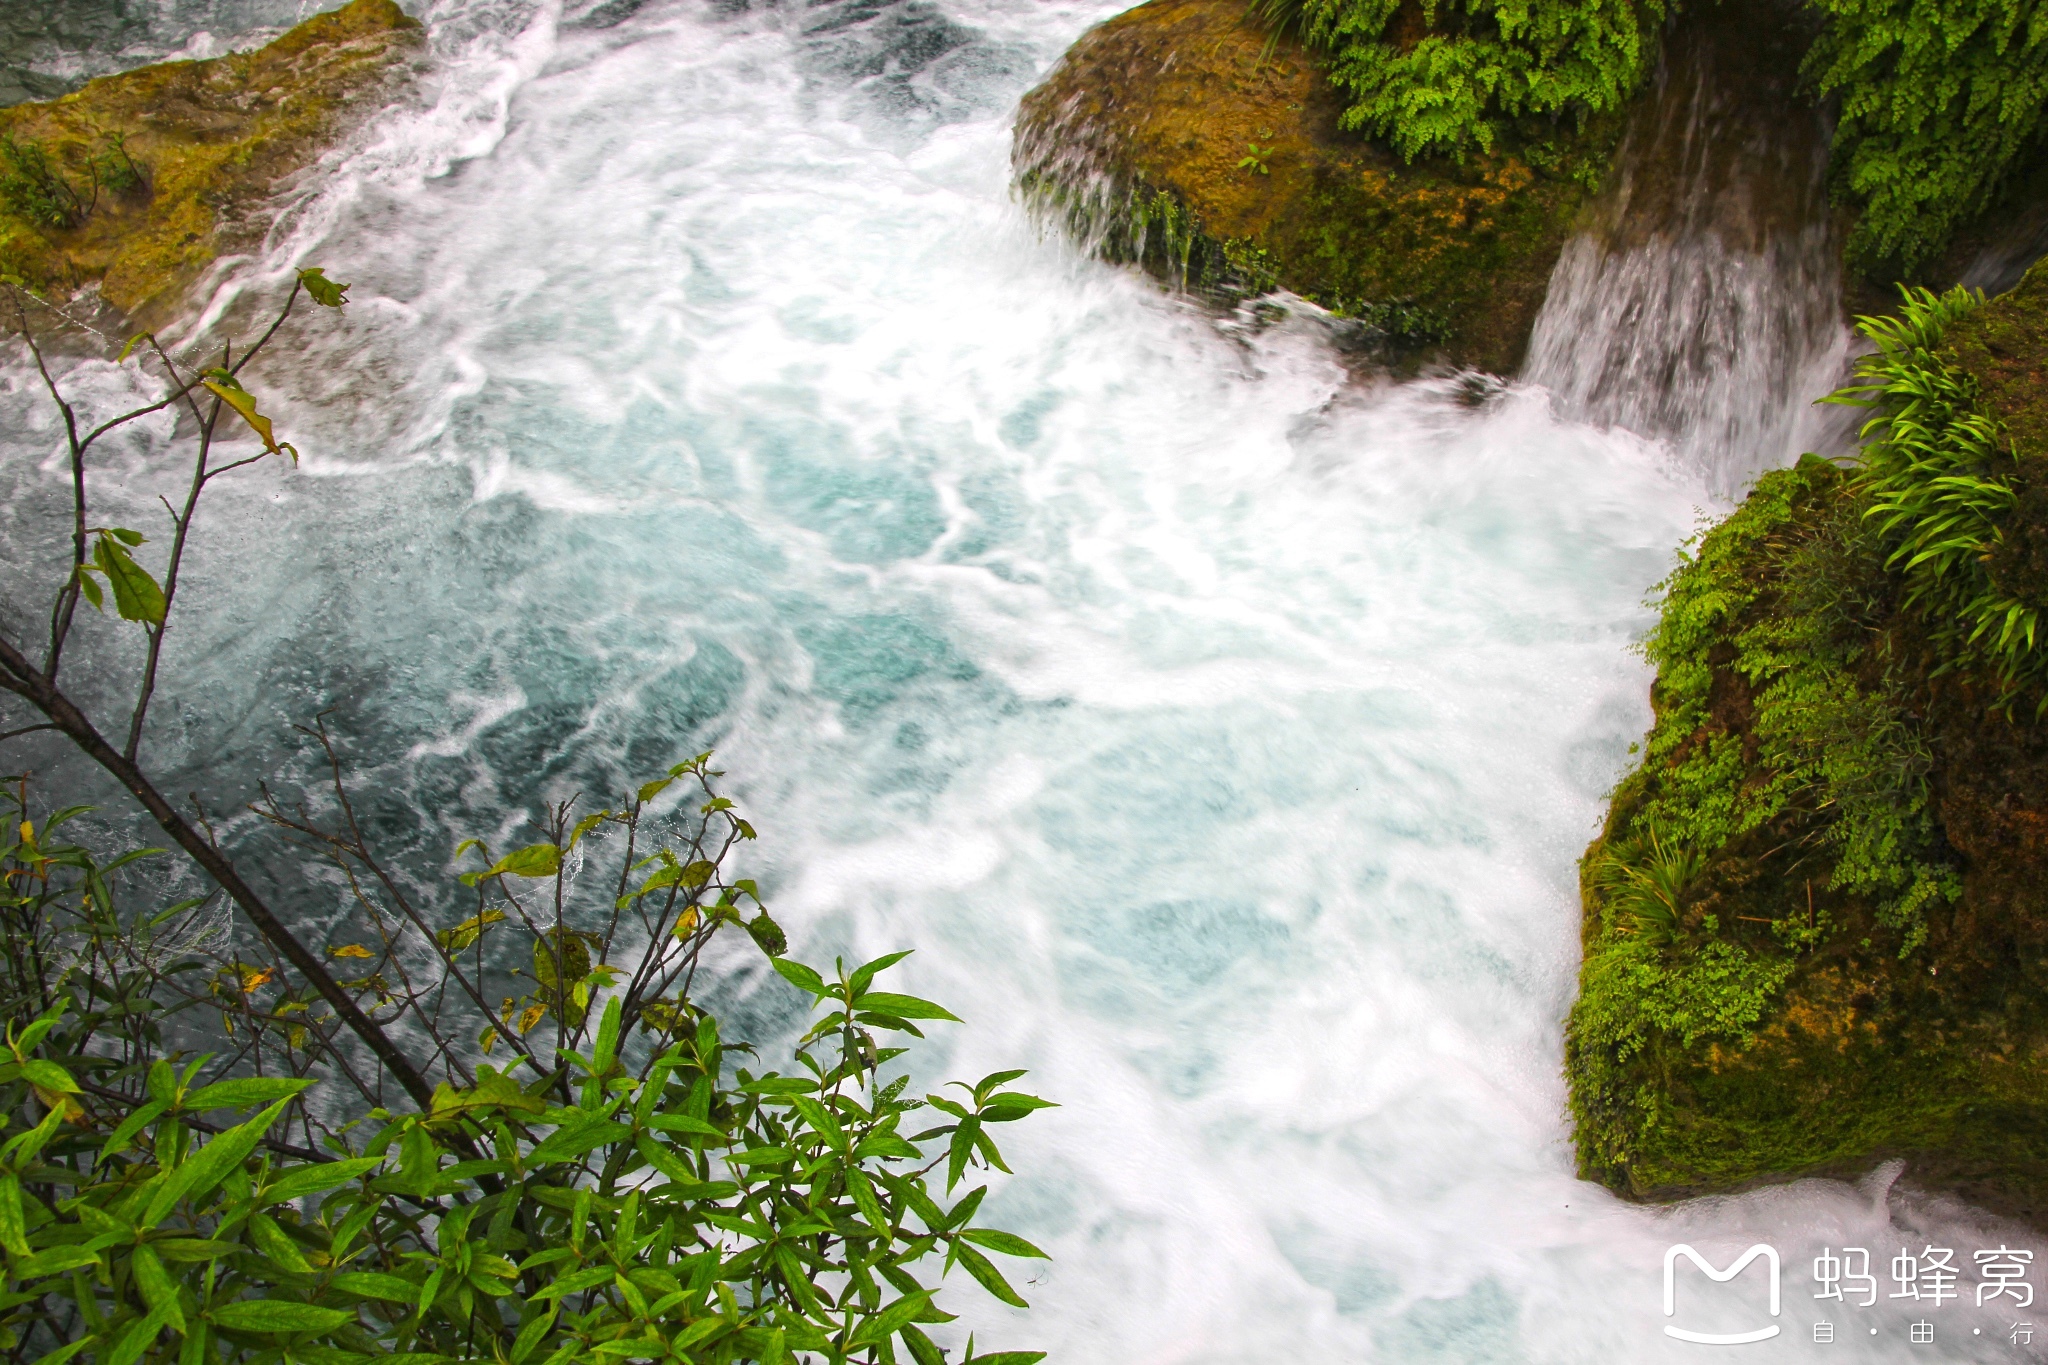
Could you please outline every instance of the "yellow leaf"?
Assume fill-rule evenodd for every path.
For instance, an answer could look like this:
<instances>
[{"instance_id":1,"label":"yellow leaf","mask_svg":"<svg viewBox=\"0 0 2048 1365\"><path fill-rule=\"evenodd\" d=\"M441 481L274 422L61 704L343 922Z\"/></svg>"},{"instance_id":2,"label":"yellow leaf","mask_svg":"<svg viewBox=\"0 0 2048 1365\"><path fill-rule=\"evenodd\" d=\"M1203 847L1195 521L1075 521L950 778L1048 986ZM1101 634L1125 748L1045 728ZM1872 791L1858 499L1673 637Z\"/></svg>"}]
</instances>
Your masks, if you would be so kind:
<instances>
[{"instance_id":1,"label":"yellow leaf","mask_svg":"<svg viewBox=\"0 0 2048 1365\"><path fill-rule=\"evenodd\" d=\"M267 453L290 453L296 463L297 453L290 445L276 442L271 419L257 411L255 398L229 375L219 380L204 380L202 384L236 412L264 442Z\"/></svg>"},{"instance_id":2,"label":"yellow leaf","mask_svg":"<svg viewBox=\"0 0 2048 1365\"><path fill-rule=\"evenodd\" d=\"M348 944L329 949L331 956L343 958L360 959L371 959L377 956L374 952L364 946L356 944Z\"/></svg>"}]
</instances>

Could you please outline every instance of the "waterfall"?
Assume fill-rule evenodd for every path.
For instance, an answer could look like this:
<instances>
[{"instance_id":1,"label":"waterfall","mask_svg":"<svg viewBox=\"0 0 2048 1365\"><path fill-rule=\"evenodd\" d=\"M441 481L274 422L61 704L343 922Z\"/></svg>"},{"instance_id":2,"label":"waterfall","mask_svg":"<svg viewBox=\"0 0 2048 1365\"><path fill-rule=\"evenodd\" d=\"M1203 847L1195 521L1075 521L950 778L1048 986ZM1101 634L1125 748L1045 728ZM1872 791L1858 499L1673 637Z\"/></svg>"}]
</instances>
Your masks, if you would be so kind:
<instances>
[{"instance_id":1,"label":"waterfall","mask_svg":"<svg viewBox=\"0 0 2048 1365\"><path fill-rule=\"evenodd\" d=\"M1524 376L1549 389L1563 414L1667 441L1724 496L1735 496L1759 471L1789 462L1803 450L1839 446L1845 422L1810 402L1837 385L1851 342L1840 312L1841 272L1825 185L1829 132L1825 117L1792 90L1805 37L1792 23L1757 23L1757 6L1689 12L1627 128L1612 179L1559 259L1531 340Z\"/></svg>"}]
</instances>

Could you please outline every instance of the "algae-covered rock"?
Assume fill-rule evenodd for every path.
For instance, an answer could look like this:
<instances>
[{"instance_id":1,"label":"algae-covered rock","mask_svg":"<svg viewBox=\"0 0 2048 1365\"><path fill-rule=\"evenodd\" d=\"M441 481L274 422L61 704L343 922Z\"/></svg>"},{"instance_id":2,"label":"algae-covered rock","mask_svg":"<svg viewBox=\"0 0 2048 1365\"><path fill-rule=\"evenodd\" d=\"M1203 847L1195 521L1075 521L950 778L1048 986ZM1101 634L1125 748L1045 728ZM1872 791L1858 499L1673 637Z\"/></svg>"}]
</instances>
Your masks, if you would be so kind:
<instances>
[{"instance_id":1,"label":"algae-covered rock","mask_svg":"<svg viewBox=\"0 0 2048 1365\"><path fill-rule=\"evenodd\" d=\"M1570 1020L1567 1060L1581 1172L1636 1197L1670 1197L1807 1173L1851 1174L1892 1155L1907 1158L1909 1179L2038 1221L2048 1219L2048 719L1954 651L1952 635L1916 605L1852 478L1813 457L1766 477L1733 516L1707 533L1670 582L1648 653L1657 666L1655 725L1582 866L1585 909L1581 995ZM2017 491L1986 560L1991 579L2016 599L2048 605L2048 270L2036 267L2017 289L1950 326L1938 359L1975 377L1976 401L2001 432L1995 473Z\"/></svg>"},{"instance_id":2,"label":"algae-covered rock","mask_svg":"<svg viewBox=\"0 0 2048 1365\"><path fill-rule=\"evenodd\" d=\"M170 62L101 78L58 100L0 109L0 269L40 288L65 290L96 283L105 301L143 322L157 322L177 307L185 290L218 255L248 244L261 230L257 210L281 181L300 169L341 133L356 110L379 107L419 43L420 26L389 0L352 0L345 7L307 20L257 51L202 61Z\"/></svg>"},{"instance_id":3,"label":"algae-covered rock","mask_svg":"<svg viewBox=\"0 0 2048 1365\"><path fill-rule=\"evenodd\" d=\"M1439 347L1454 360L1505 373L1518 364L1556 258L1586 195L1611 153L1619 121L1601 122L1581 133L1564 124L1552 141L1516 143L1459 164L1427 160L1411 164L1337 125L1342 106L1311 54L1249 21L1244 0L1151 0L1084 34L1042 85L1025 97L1017 126L1013 163L1023 193L1110 259L1136 259L1175 282L1254 294L1277 286L1374 324L1401 341Z\"/></svg>"}]
</instances>

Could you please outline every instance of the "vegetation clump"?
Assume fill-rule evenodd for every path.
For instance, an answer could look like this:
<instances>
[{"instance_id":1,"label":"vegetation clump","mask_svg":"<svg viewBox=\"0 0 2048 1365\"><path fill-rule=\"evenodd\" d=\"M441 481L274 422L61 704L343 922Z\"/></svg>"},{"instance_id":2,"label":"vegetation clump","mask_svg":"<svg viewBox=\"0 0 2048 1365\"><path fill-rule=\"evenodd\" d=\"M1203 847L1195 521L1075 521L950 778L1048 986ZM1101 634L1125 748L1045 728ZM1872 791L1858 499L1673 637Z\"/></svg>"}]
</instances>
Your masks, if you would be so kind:
<instances>
[{"instance_id":1,"label":"vegetation clump","mask_svg":"<svg viewBox=\"0 0 2048 1365\"><path fill-rule=\"evenodd\" d=\"M1357 322L1398 354L1429 352L1505 374L1518 365L1556 259L1619 134L1618 120L1598 123L1582 135L1511 138L1457 160L1431 157L1414 164L1340 126L1344 106L1321 72L1319 59L1290 35L1275 39L1247 21L1239 0L1151 0L1089 31L1021 105L1013 157L1019 188L1034 207L1106 259L1138 262L1176 286L1232 302L1283 288Z\"/></svg>"},{"instance_id":2,"label":"vegetation clump","mask_svg":"<svg viewBox=\"0 0 2048 1365\"><path fill-rule=\"evenodd\" d=\"M1912 272L1938 254L1957 230L1985 209L2048 131L2048 3L2030 0L1812 0L1824 19L1805 65L1816 92L1841 100L1832 164L1838 190L1861 210L1848 245L1852 261L1869 274Z\"/></svg>"},{"instance_id":3,"label":"vegetation clump","mask_svg":"<svg viewBox=\"0 0 2048 1365\"><path fill-rule=\"evenodd\" d=\"M2014 440L2040 396L1980 378L1988 356L2037 370L2048 349L2014 344L2039 338L2048 273L2038 268L2014 294L1989 305L1967 292L1909 292L1899 317L1861 321L1875 349L1836 400L1872 407L1861 456L1847 469L1813 458L1766 476L1733 515L1704 533L1662 589L1661 615L1644 648L1656 668L1655 723L1584 864L1585 960L1567 1036L1581 1170L1634 1195L1662 1196L1909 1155L1918 1176L2027 1214L2048 1210L2048 1011L2048 895L2042 891L2041 815L2048 810L2048 734L2040 721L2043 668L2029 623L2048 597L2002 566L2048 527L2034 483L2039 458Z\"/></svg>"},{"instance_id":4,"label":"vegetation clump","mask_svg":"<svg viewBox=\"0 0 2048 1365\"><path fill-rule=\"evenodd\" d=\"M428 868L393 864L367 835L400 813L366 811L325 716L300 732L325 769L290 796L259 788L239 832L200 802L172 803L144 747L174 615L190 612L188 556L204 496L235 471L297 457L245 381L307 299L318 312L343 308L349 286L307 267L266 329L245 344L221 339L181 357L145 331L114 362L145 366L162 385L157 400L115 415L88 414L54 371L46 341L66 316L17 286L0 286L28 365L63 418L68 478L54 488L53 533L0 573L0 745L60 741L117 783L184 856L181 877L158 848L124 847L84 804L50 802L20 769L0 792L0 1354L11 1360L130 1365L453 1365L599 1365L632 1359L686 1365L944 1365L942 1279L955 1270L1010 1306L1026 1304L993 1258L1043 1258L1024 1238L977 1222L988 1170L1008 1171L995 1134L1049 1105L1013 1087L1018 1069L913 1095L905 1044L953 1013L881 983L907 952L822 972L793 959L754 879L732 875L757 832L718 787L708 752L681 761L604 808L540 799L531 825L463 841ZM751 1046L702 1004L714 943L736 930L768 959L796 1038L773 1053ZM157 444L123 479L165 478L166 543L105 521L101 441L142 437ZM978 1353L968 1336L961 1365L1034 1365L1043 1352ZM300 873L252 884L251 862Z\"/></svg>"},{"instance_id":5,"label":"vegetation clump","mask_svg":"<svg viewBox=\"0 0 2048 1365\"><path fill-rule=\"evenodd\" d=\"M2048 5L2041 0L1813 0L1803 78L1812 97L1838 102L1840 112L1831 161L1837 194L1858 212L1847 246L1853 264L1873 278L1906 277L1940 255L1955 233L1987 208L2048 132ZM1658 0L1257 0L1253 8L1274 31L1296 34L1327 62L1328 78L1344 95L1343 126L1369 132L1407 158L1468 155L1624 108L1654 68L1666 7Z\"/></svg>"},{"instance_id":6,"label":"vegetation clump","mask_svg":"<svg viewBox=\"0 0 2048 1365\"><path fill-rule=\"evenodd\" d=\"M1664 7L1660 0L1394 0L1257 0L1256 8L1272 25L1297 32L1314 49L1329 53L1329 78L1349 98L1341 123L1383 139L1409 161L1428 154L1462 158L1473 151L1489 152L1521 122L1540 116L1569 116L1582 128L1589 116L1617 111L1633 96L1654 56Z\"/></svg>"}]
</instances>

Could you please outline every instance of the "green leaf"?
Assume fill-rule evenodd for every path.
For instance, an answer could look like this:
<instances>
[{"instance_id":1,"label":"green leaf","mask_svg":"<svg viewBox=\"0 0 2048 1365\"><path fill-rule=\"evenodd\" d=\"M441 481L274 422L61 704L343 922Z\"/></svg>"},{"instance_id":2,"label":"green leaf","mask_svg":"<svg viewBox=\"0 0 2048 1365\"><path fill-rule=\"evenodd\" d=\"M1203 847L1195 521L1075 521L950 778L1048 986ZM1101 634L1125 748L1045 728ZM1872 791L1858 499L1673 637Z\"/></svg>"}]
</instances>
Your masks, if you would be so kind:
<instances>
[{"instance_id":1,"label":"green leaf","mask_svg":"<svg viewBox=\"0 0 2048 1365\"><path fill-rule=\"evenodd\" d=\"M1046 1259L1050 1259L1047 1254L1024 1239L1008 1232L986 1228L967 1228L959 1234L964 1239L1006 1255Z\"/></svg>"},{"instance_id":2,"label":"green leaf","mask_svg":"<svg viewBox=\"0 0 2048 1365\"><path fill-rule=\"evenodd\" d=\"M94 564L107 578L113 593L117 612L123 619L161 625L166 611L166 604L162 590L155 580L133 560L126 547L108 533L102 532L94 543Z\"/></svg>"},{"instance_id":3,"label":"green leaf","mask_svg":"<svg viewBox=\"0 0 2048 1365\"><path fill-rule=\"evenodd\" d=\"M1026 1308L1030 1305L1015 1291L992 1263L970 1246L955 1241L950 1254L980 1283L995 1297L1015 1307Z\"/></svg>"},{"instance_id":4,"label":"green leaf","mask_svg":"<svg viewBox=\"0 0 2048 1365\"><path fill-rule=\"evenodd\" d=\"M615 994L607 1003L603 1012L593 1050L592 1073L601 1077L610 1071L615 1060L622 1018L622 1006L620 1000Z\"/></svg>"},{"instance_id":5,"label":"green leaf","mask_svg":"<svg viewBox=\"0 0 2048 1365\"><path fill-rule=\"evenodd\" d=\"M962 1365L1035 1365L1046 1358L1047 1353L1040 1351L1009 1351L993 1353L972 1355L964 1360Z\"/></svg>"},{"instance_id":6,"label":"green leaf","mask_svg":"<svg viewBox=\"0 0 2048 1365\"><path fill-rule=\"evenodd\" d=\"M958 1017L939 1005L912 996L881 992L869 992L857 998L856 1007L861 1010L889 1015L904 1019L931 1019L961 1022Z\"/></svg>"},{"instance_id":7,"label":"green leaf","mask_svg":"<svg viewBox=\"0 0 2048 1365\"><path fill-rule=\"evenodd\" d=\"M147 1244L133 1248L131 1267L137 1287L154 1313L162 1313L166 1323L183 1336L187 1331L186 1322L178 1300L177 1289L155 1253Z\"/></svg>"},{"instance_id":8,"label":"green leaf","mask_svg":"<svg viewBox=\"0 0 2048 1365\"><path fill-rule=\"evenodd\" d=\"M365 1157L294 1167L267 1183L260 1192L260 1203L274 1204L292 1201L329 1189L355 1179L381 1165L382 1157Z\"/></svg>"},{"instance_id":9,"label":"green leaf","mask_svg":"<svg viewBox=\"0 0 2048 1365\"><path fill-rule=\"evenodd\" d=\"M299 281L316 304L332 308L341 308L347 301L345 295L351 284L331 281L324 274L324 267L306 267L298 272Z\"/></svg>"},{"instance_id":10,"label":"green leaf","mask_svg":"<svg viewBox=\"0 0 2048 1365\"><path fill-rule=\"evenodd\" d=\"M537 1300L555 1299L571 1293L576 1293L604 1284L610 1283L615 1272L608 1266L600 1266L572 1273L549 1284L532 1297Z\"/></svg>"},{"instance_id":11,"label":"green leaf","mask_svg":"<svg viewBox=\"0 0 2048 1365\"><path fill-rule=\"evenodd\" d=\"M584 816L573 829L567 846L572 849L593 829L610 817L612 813L608 810L601 810Z\"/></svg>"},{"instance_id":12,"label":"green leaf","mask_svg":"<svg viewBox=\"0 0 2048 1365\"><path fill-rule=\"evenodd\" d=\"M648 1119L647 1126L660 1131L687 1133L722 1140L726 1137L726 1132L707 1122L687 1115L659 1114Z\"/></svg>"},{"instance_id":13,"label":"green leaf","mask_svg":"<svg viewBox=\"0 0 2048 1365\"><path fill-rule=\"evenodd\" d=\"M201 1198L245 1160L288 1103L289 1099L278 1101L247 1122L216 1136L196 1153L188 1155L182 1164L161 1178L165 1182L157 1188L140 1222L143 1227L155 1227L183 1197Z\"/></svg>"},{"instance_id":14,"label":"green leaf","mask_svg":"<svg viewBox=\"0 0 2048 1365\"><path fill-rule=\"evenodd\" d=\"M533 1150L526 1159L531 1166L571 1160L599 1147L629 1140L633 1134L630 1128L614 1121L604 1120L557 1131Z\"/></svg>"},{"instance_id":15,"label":"green leaf","mask_svg":"<svg viewBox=\"0 0 2048 1365\"><path fill-rule=\"evenodd\" d=\"M418 1298L419 1286L398 1276L382 1272L350 1271L334 1275L330 1282L333 1288L349 1294L391 1302L412 1303Z\"/></svg>"},{"instance_id":16,"label":"green leaf","mask_svg":"<svg viewBox=\"0 0 2048 1365\"><path fill-rule=\"evenodd\" d=\"M787 958L772 959L773 968L785 979L798 988L816 997L828 994L828 988L819 974L814 969Z\"/></svg>"},{"instance_id":17,"label":"green leaf","mask_svg":"<svg viewBox=\"0 0 2048 1365\"><path fill-rule=\"evenodd\" d=\"M21 1071L24 1078L42 1089L67 1093L79 1093L79 1087L66 1070L57 1063L43 1059L30 1059L21 1064Z\"/></svg>"},{"instance_id":18,"label":"green leaf","mask_svg":"<svg viewBox=\"0 0 2048 1365\"><path fill-rule=\"evenodd\" d=\"M895 1334L904 1326L914 1321L928 1306L935 1292L931 1290L921 1290L900 1298L865 1323L849 1342L854 1345L884 1341Z\"/></svg>"},{"instance_id":19,"label":"green leaf","mask_svg":"<svg viewBox=\"0 0 2048 1365\"><path fill-rule=\"evenodd\" d=\"M264 1333L327 1332L355 1319L352 1311L323 1308L301 1302L267 1299L234 1302L213 1309L208 1316L215 1325L234 1331Z\"/></svg>"},{"instance_id":20,"label":"green leaf","mask_svg":"<svg viewBox=\"0 0 2048 1365\"><path fill-rule=\"evenodd\" d=\"M101 1365L132 1365L153 1342L168 1321L168 1316L159 1308L133 1324L101 1361Z\"/></svg>"},{"instance_id":21,"label":"green leaf","mask_svg":"<svg viewBox=\"0 0 2048 1365\"><path fill-rule=\"evenodd\" d=\"M504 921L508 917L503 909L489 908L449 929L435 934L436 941L444 952L451 954L463 952L475 944L488 926ZM486 873L464 874L462 880L472 885L490 874Z\"/></svg>"},{"instance_id":22,"label":"green leaf","mask_svg":"<svg viewBox=\"0 0 2048 1365\"><path fill-rule=\"evenodd\" d=\"M676 779L672 776L644 783L638 790L636 796L639 803L644 804L653 800L669 787Z\"/></svg>"},{"instance_id":23,"label":"green leaf","mask_svg":"<svg viewBox=\"0 0 2048 1365\"><path fill-rule=\"evenodd\" d=\"M291 1274L310 1274L312 1269L299 1248L268 1215L259 1212L250 1214L248 1224L252 1240L261 1251L275 1266Z\"/></svg>"},{"instance_id":24,"label":"green leaf","mask_svg":"<svg viewBox=\"0 0 2048 1365\"><path fill-rule=\"evenodd\" d=\"M186 1096L180 1107L184 1111L197 1113L222 1108L243 1108L297 1095L314 1084L314 1080L294 1078L248 1078L216 1082Z\"/></svg>"},{"instance_id":25,"label":"green leaf","mask_svg":"<svg viewBox=\"0 0 2048 1365\"><path fill-rule=\"evenodd\" d=\"M949 1148L947 1188L949 1193L965 1172L974 1148L974 1139L980 1129L980 1122L973 1118L965 1118L956 1126Z\"/></svg>"},{"instance_id":26,"label":"green leaf","mask_svg":"<svg viewBox=\"0 0 2048 1365\"><path fill-rule=\"evenodd\" d=\"M101 1343L98 1335L85 1335L40 1358L37 1365L60 1365L89 1348Z\"/></svg>"},{"instance_id":27,"label":"green leaf","mask_svg":"<svg viewBox=\"0 0 2048 1365\"><path fill-rule=\"evenodd\" d=\"M796 1153L792 1150L784 1147L764 1146L726 1154L725 1159L729 1164L738 1165L774 1164L795 1159Z\"/></svg>"},{"instance_id":28,"label":"green leaf","mask_svg":"<svg viewBox=\"0 0 2048 1365\"><path fill-rule=\"evenodd\" d=\"M537 844L522 848L508 854L487 870L484 876L509 875L530 878L550 877L556 875L561 866L561 850L554 844Z\"/></svg>"},{"instance_id":29,"label":"green leaf","mask_svg":"<svg viewBox=\"0 0 2048 1365\"><path fill-rule=\"evenodd\" d=\"M913 1325L906 1324L899 1329L899 1333L917 1365L945 1365L945 1356L926 1334Z\"/></svg>"},{"instance_id":30,"label":"green leaf","mask_svg":"<svg viewBox=\"0 0 2048 1365\"><path fill-rule=\"evenodd\" d=\"M523 1323L510 1353L510 1365L521 1365L535 1350L542 1339L552 1327L557 1317L557 1309L551 1305L544 1312L529 1315L528 1319Z\"/></svg>"},{"instance_id":31,"label":"green leaf","mask_svg":"<svg viewBox=\"0 0 2048 1365\"><path fill-rule=\"evenodd\" d=\"M163 1114L167 1107L162 1101L151 1101L131 1113L117 1128L100 1150L96 1160L104 1161L125 1150L139 1132Z\"/></svg>"},{"instance_id":32,"label":"green leaf","mask_svg":"<svg viewBox=\"0 0 2048 1365\"><path fill-rule=\"evenodd\" d=\"M12 1173L0 1174L0 1246L9 1256L24 1257L31 1253L27 1242L22 1196L17 1176Z\"/></svg>"},{"instance_id":33,"label":"green leaf","mask_svg":"<svg viewBox=\"0 0 2048 1365\"><path fill-rule=\"evenodd\" d=\"M64 1273L68 1271L97 1265L100 1259L95 1253L76 1247L56 1247L15 1259L11 1274L18 1280L30 1280Z\"/></svg>"},{"instance_id":34,"label":"green leaf","mask_svg":"<svg viewBox=\"0 0 2048 1365\"><path fill-rule=\"evenodd\" d=\"M241 1243L232 1241L186 1238L170 1238L151 1241L149 1244L163 1261L175 1263L185 1263L211 1261L246 1250Z\"/></svg>"},{"instance_id":35,"label":"green leaf","mask_svg":"<svg viewBox=\"0 0 2048 1365\"><path fill-rule=\"evenodd\" d=\"M913 950L902 950L873 960L856 969L849 979L849 986L856 997L865 992L876 976L880 973L911 955Z\"/></svg>"},{"instance_id":36,"label":"green leaf","mask_svg":"<svg viewBox=\"0 0 2048 1365\"><path fill-rule=\"evenodd\" d=\"M79 588L86 599L97 610L104 614L104 599L103 592L97 580L92 575L94 569L89 565L79 565L75 575Z\"/></svg>"}]
</instances>

